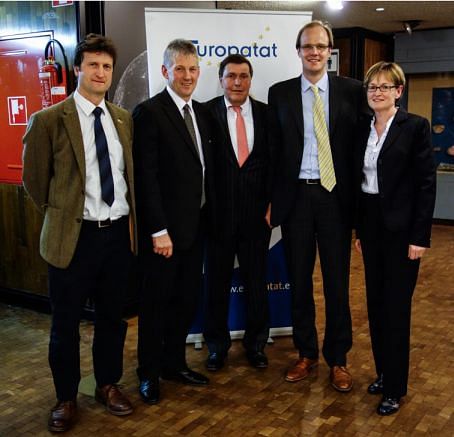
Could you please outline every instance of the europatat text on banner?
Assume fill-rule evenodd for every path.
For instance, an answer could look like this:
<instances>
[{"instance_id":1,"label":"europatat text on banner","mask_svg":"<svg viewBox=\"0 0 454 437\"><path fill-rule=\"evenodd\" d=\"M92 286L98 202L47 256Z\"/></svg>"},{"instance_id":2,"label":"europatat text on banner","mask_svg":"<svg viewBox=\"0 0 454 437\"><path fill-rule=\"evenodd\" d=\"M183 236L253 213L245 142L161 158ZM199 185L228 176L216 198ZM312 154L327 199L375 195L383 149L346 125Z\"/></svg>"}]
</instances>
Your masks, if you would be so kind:
<instances>
[{"instance_id":1,"label":"europatat text on banner","mask_svg":"<svg viewBox=\"0 0 454 437\"><path fill-rule=\"evenodd\" d=\"M219 63L230 54L241 54L251 61L254 71L254 78L251 89L251 95L259 100L266 102L269 87L276 82L301 74L301 62L297 55L295 41L298 30L312 19L312 12L250 11L191 9L179 10L175 9L145 8L145 14L148 60L148 72L150 97L159 92L165 87L165 82L161 74L162 56L167 45L172 39L181 38L191 40L196 47L199 57L201 75L193 97L199 101L206 101L222 93L219 83L218 74Z\"/></svg>"}]
</instances>

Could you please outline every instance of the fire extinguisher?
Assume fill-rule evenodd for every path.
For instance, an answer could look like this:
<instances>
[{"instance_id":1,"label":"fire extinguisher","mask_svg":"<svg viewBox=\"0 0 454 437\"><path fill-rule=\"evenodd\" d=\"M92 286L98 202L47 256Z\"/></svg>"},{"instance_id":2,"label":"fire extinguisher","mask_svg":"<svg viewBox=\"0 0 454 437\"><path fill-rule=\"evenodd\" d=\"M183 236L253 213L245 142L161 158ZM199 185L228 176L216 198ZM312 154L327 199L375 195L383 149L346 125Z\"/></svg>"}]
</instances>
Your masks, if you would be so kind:
<instances>
[{"instance_id":1,"label":"fire extinguisher","mask_svg":"<svg viewBox=\"0 0 454 437\"><path fill-rule=\"evenodd\" d=\"M67 76L68 64L64 49L61 43L57 40L51 38L46 45L44 52L44 60L43 64L39 70L39 78L42 103L42 108L47 108L65 99L68 94ZM53 47L53 43L57 43L61 50L64 58L65 68L55 61L55 57ZM51 49L51 54L49 54L49 49Z\"/></svg>"}]
</instances>

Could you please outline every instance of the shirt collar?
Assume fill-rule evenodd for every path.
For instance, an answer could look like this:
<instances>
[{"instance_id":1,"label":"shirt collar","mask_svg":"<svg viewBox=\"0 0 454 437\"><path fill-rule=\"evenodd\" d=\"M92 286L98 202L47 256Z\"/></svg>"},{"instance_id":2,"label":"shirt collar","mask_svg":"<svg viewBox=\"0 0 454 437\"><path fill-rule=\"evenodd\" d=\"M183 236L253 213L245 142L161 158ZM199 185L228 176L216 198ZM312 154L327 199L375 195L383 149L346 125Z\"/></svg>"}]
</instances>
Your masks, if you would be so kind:
<instances>
[{"instance_id":1,"label":"shirt collar","mask_svg":"<svg viewBox=\"0 0 454 437\"><path fill-rule=\"evenodd\" d=\"M188 101L187 102L183 99L177 94L175 93L169 85L166 86L167 91L174 102L180 111L181 112L186 104L190 107L191 111L192 112L193 112L192 103L192 98Z\"/></svg>"},{"instance_id":2,"label":"shirt collar","mask_svg":"<svg viewBox=\"0 0 454 437\"><path fill-rule=\"evenodd\" d=\"M76 103L85 115L90 116L93 112L94 109L98 106L98 107L102 108L103 112L106 113L107 109L106 104L104 99L96 106L91 102L83 96L76 90L75 89L74 95L74 99Z\"/></svg>"},{"instance_id":3,"label":"shirt collar","mask_svg":"<svg viewBox=\"0 0 454 437\"><path fill-rule=\"evenodd\" d=\"M248 95L245 101L241 106L240 104L241 109L241 113L244 115L247 115L251 109L251 102L249 97ZM232 105L229 101L225 95L224 96L224 100L225 104L228 109L232 107Z\"/></svg>"},{"instance_id":4,"label":"shirt collar","mask_svg":"<svg viewBox=\"0 0 454 437\"><path fill-rule=\"evenodd\" d=\"M328 75L326 71L323 76L321 78L316 84L312 84L302 73L301 77L301 82L302 90L303 92L307 92L311 87L313 85L317 86L319 90L324 91L325 93L328 88L329 81L328 80Z\"/></svg>"},{"instance_id":5,"label":"shirt collar","mask_svg":"<svg viewBox=\"0 0 454 437\"><path fill-rule=\"evenodd\" d=\"M396 114L397 114L397 110L396 113L391 117L389 119L386 124L385 131L385 132L389 132L388 131L394 119ZM375 130L375 116L373 116L371 122L371 129Z\"/></svg>"}]
</instances>

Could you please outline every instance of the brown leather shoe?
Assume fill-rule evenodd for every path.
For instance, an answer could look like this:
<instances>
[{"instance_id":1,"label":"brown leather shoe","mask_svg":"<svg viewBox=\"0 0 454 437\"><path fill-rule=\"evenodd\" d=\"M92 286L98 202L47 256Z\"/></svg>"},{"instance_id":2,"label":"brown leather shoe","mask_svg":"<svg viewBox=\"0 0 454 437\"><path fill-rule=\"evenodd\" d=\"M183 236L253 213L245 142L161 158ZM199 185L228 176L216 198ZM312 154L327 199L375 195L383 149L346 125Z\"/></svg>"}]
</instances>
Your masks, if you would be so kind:
<instances>
[{"instance_id":1,"label":"brown leather shoe","mask_svg":"<svg viewBox=\"0 0 454 437\"><path fill-rule=\"evenodd\" d=\"M312 369L318 365L318 360L315 360L307 358L303 358L298 360L294 366L288 369L285 378L286 381L291 382L296 382L301 380L307 377Z\"/></svg>"},{"instance_id":2,"label":"brown leather shoe","mask_svg":"<svg viewBox=\"0 0 454 437\"><path fill-rule=\"evenodd\" d=\"M101 387L96 387L95 394L95 399L100 403L104 404L109 412L114 415L119 416L128 415L133 412L133 408L130 402L124 394L120 390L116 384L111 384Z\"/></svg>"},{"instance_id":3,"label":"brown leather shoe","mask_svg":"<svg viewBox=\"0 0 454 437\"><path fill-rule=\"evenodd\" d=\"M48 430L52 432L64 432L69 430L75 421L77 414L77 406L76 401L57 401L56 405L52 408L49 416L48 423Z\"/></svg>"},{"instance_id":4,"label":"brown leather shoe","mask_svg":"<svg viewBox=\"0 0 454 437\"><path fill-rule=\"evenodd\" d=\"M353 381L351 375L345 366L332 366L330 373L330 380L331 384L337 391L344 392L348 392L352 389L353 385Z\"/></svg>"}]
</instances>

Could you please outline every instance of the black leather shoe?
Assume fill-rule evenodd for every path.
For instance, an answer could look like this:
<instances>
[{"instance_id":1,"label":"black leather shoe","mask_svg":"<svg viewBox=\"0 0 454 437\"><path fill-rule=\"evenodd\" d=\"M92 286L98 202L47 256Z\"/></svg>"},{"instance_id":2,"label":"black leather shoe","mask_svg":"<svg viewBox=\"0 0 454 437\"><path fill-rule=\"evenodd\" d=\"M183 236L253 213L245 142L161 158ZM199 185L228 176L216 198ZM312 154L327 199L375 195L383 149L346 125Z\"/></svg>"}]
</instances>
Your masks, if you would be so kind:
<instances>
[{"instance_id":1,"label":"black leather shoe","mask_svg":"<svg viewBox=\"0 0 454 437\"><path fill-rule=\"evenodd\" d=\"M385 416L390 415L395 413L399 410L400 404L399 405L400 399L398 398L383 397L381 402L380 403L377 408L377 413L380 415Z\"/></svg>"},{"instance_id":2,"label":"black leather shoe","mask_svg":"<svg viewBox=\"0 0 454 437\"><path fill-rule=\"evenodd\" d=\"M180 370L163 370L161 377L166 380L170 380L181 383L191 385L206 385L209 383L209 379L203 375L188 368Z\"/></svg>"},{"instance_id":3,"label":"black leather shoe","mask_svg":"<svg viewBox=\"0 0 454 437\"><path fill-rule=\"evenodd\" d=\"M249 362L252 367L259 368L267 368L268 366L268 361L267 357L263 351L247 351L246 355Z\"/></svg>"},{"instance_id":4,"label":"black leather shoe","mask_svg":"<svg viewBox=\"0 0 454 437\"><path fill-rule=\"evenodd\" d=\"M212 371L217 371L224 367L224 363L225 357L219 353L213 352L214 353L210 353L205 363L207 370Z\"/></svg>"},{"instance_id":5,"label":"black leather shoe","mask_svg":"<svg viewBox=\"0 0 454 437\"><path fill-rule=\"evenodd\" d=\"M160 395L159 380L157 379L147 379L140 381L139 389L139 393L142 399L145 403L153 405L158 403L160 399Z\"/></svg>"},{"instance_id":6,"label":"black leather shoe","mask_svg":"<svg viewBox=\"0 0 454 437\"><path fill-rule=\"evenodd\" d=\"M369 385L367 389L367 392L372 395L381 394L383 393L383 377L381 374L376 380L376 381Z\"/></svg>"}]
</instances>

